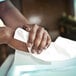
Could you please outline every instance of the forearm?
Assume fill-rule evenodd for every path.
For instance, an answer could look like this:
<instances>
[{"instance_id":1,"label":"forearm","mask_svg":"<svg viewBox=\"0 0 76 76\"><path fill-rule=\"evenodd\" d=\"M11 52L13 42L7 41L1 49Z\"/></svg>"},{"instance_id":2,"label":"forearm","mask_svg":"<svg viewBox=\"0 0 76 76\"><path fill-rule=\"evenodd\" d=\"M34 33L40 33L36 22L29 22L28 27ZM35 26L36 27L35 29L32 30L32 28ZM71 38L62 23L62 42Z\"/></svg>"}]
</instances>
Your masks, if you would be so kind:
<instances>
[{"instance_id":1,"label":"forearm","mask_svg":"<svg viewBox=\"0 0 76 76\"><path fill-rule=\"evenodd\" d=\"M22 27L23 25L27 26L28 25L25 25L29 23L25 17L21 14L19 10L18 11L10 1L6 1L6 2L0 4L1 7L0 8L1 9L0 16L3 20L5 24L6 25L12 28L16 28L15 29L18 27Z\"/></svg>"}]
</instances>

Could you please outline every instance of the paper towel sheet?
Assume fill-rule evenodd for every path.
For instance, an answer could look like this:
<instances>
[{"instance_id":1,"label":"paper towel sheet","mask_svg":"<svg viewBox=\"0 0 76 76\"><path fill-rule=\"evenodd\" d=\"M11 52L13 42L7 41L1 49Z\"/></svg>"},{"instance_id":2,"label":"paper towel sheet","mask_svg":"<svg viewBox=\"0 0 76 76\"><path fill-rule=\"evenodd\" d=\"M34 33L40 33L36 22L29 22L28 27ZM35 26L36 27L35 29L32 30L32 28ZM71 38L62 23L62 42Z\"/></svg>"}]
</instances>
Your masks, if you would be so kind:
<instances>
[{"instance_id":1,"label":"paper towel sheet","mask_svg":"<svg viewBox=\"0 0 76 76\"><path fill-rule=\"evenodd\" d=\"M2 20L0 18L0 27L5 27L5 26Z\"/></svg>"},{"instance_id":2,"label":"paper towel sheet","mask_svg":"<svg viewBox=\"0 0 76 76\"><path fill-rule=\"evenodd\" d=\"M41 54L32 54L32 53L29 53L29 55L31 55L34 56L35 58L40 59L40 60L47 61L47 62L51 62L51 61L63 61L64 60L70 59L76 57L76 41L69 40L70 39L62 38L62 37L58 37L55 42L51 42L50 46L46 49L43 50L43 52ZM20 41L27 42L29 33L24 30L23 29L19 28L15 31L15 34L14 37L16 39L20 40ZM24 55L22 54L23 52L21 51L19 52L19 50L16 50L16 53L18 53L21 54L21 56ZM22 52L22 53L20 53L20 52ZM26 55L26 54L24 53ZM25 57L27 57L25 56ZM30 50L31 51L31 50Z\"/></svg>"},{"instance_id":3,"label":"paper towel sheet","mask_svg":"<svg viewBox=\"0 0 76 76\"><path fill-rule=\"evenodd\" d=\"M9 71L7 76L47 76L45 75L52 76L62 76L60 75L67 76L76 76L76 54L75 49L76 49L75 45L76 47L76 43L75 41L71 41L71 40L60 37L58 37L55 42L52 42L49 47L40 54L35 54L23 52L20 50L16 50L14 58L14 61L12 66ZM24 42L27 42L28 38L28 34L29 35L27 32L20 28L18 28L15 33L14 38L15 38Z\"/></svg>"}]
</instances>

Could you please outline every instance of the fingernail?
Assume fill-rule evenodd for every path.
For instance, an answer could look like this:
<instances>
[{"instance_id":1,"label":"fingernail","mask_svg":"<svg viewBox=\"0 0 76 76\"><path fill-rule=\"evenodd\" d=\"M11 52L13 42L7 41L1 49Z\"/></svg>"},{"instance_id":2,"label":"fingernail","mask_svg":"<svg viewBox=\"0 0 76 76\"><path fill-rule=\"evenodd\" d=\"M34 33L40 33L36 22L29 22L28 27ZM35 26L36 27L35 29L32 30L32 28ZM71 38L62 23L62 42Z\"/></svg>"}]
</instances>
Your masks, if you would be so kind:
<instances>
[{"instance_id":1,"label":"fingernail","mask_svg":"<svg viewBox=\"0 0 76 76\"><path fill-rule=\"evenodd\" d=\"M32 53L35 53L35 49L32 49Z\"/></svg>"},{"instance_id":2,"label":"fingernail","mask_svg":"<svg viewBox=\"0 0 76 76\"><path fill-rule=\"evenodd\" d=\"M28 43L28 47L32 47L32 43Z\"/></svg>"},{"instance_id":3,"label":"fingernail","mask_svg":"<svg viewBox=\"0 0 76 76\"><path fill-rule=\"evenodd\" d=\"M43 48L46 49L50 46L48 45Z\"/></svg>"},{"instance_id":4,"label":"fingernail","mask_svg":"<svg viewBox=\"0 0 76 76\"><path fill-rule=\"evenodd\" d=\"M46 45L45 49L46 49L51 45Z\"/></svg>"},{"instance_id":5,"label":"fingernail","mask_svg":"<svg viewBox=\"0 0 76 76\"><path fill-rule=\"evenodd\" d=\"M43 51L41 50L39 50L38 53L39 54Z\"/></svg>"},{"instance_id":6,"label":"fingernail","mask_svg":"<svg viewBox=\"0 0 76 76\"><path fill-rule=\"evenodd\" d=\"M47 46L43 48L45 49L49 48L47 47Z\"/></svg>"}]
</instances>

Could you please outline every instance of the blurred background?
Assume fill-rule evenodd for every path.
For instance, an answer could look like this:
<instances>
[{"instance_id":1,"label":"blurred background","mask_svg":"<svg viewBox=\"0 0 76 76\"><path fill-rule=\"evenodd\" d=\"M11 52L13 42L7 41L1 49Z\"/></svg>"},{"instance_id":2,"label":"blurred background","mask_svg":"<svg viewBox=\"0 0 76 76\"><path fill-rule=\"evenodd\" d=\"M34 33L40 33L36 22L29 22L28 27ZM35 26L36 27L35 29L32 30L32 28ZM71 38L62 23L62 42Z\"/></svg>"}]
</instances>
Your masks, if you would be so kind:
<instances>
[{"instance_id":1,"label":"blurred background","mask_svg":"<svg viewBox=\"0 0 76 76\"><path fill-rule=\"evenodd\" d=\"M11 0L11 1L21 12L30 22L30 23L35 24L35 23L41 25L39 26L43 26L49 33L52 39L52 41L56 41L54 40L59 36L60 36L74 40L76 40L76 0ZM14 53L14 49L13 49L9 47L7 46L9 45L3 44L1 45L0 46L0 65L2 64L5 59L6 59L9 54Z\"/></svg>"}]
</instances>

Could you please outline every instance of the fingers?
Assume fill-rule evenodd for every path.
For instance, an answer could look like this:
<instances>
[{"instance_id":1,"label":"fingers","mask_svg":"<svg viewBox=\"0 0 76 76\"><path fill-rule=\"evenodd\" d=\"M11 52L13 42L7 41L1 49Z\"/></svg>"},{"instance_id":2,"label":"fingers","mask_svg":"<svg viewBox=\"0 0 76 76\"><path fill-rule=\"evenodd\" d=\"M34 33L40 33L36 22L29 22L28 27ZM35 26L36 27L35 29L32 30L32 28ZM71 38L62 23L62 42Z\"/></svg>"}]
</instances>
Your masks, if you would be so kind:
<instances>
[{"instance_id":1,"label":"fingers","mask_svg":"<svg viewBox=\"0 0 76 76\"><path fill-rule=\"evenodd\" d=\"M33 44L32 51L33 52L37 51L39 46L40 46L41 41L43 36L44 30L42 27L39 27L36 34L35 39Z\"/></svg>"},{"instance_id":2,"label":"fingers","mask_svg":"<svg viewBox=\"0 0 76 76\"><path fill-rule=\"evenodd\" d=\"M51 41L50 35L48 33L45 29L37 25L32 25L32 28L29 35L28 44L30 45L29 48L31 46L32 47L32 51L30 52L35 53L36 52L37 53L41 53L43 49L44 49L50 45Z\"/></svg>"},{"instance_id":3,"label":"fingers","mask_svg":"<svg viewBox=\"0 0 76 76\"><path fill-rule=\"evenodd\" d=\"M47 41L47 35L45 31L43 34L43 36L41 42L39 46L39 51L37 51L37 53L41 53L43 49L45 49Z\"/></svg>"},{"instance_id":4,"label":"fingers","mask_svg":"<svg viewBox=\"0 0 76 76\"><path fill-rule=\"evenodd\" d=\"M35 39L36 35L36 34L38 27L37 25L33 25L32 28L33 29L29 32L29 36L28 43L29 47L32 46L33 43Z\"/></svg>"},{"instance_id":5,"label":"fingers","mask_svg":"<svg viewBox=\"0 0 76 76\"><path fill-rule=\"evenodd\" d=\"M47 42L46 47L48 48L51 43L51 38L49 34L48 34L47 38Z\"/></svg>"},{"instance_id":6,"label":"fingers","mask_svg":"<svg viewBox=\"0 0 76 76\"><path fill-rule=\"evenodd\" d=\"M27 28L26 26L24 26L25 28L24 29L29 32L29 36L27 45L29 45L27 46L32 48L31 52L33 53L37 52L35 53L41 53L43 49L45 49L50 45L51 41L50 35L48 33L45 29L40 26L39 26L35 24L27 24Z\"/></svg>"},{"instance_id":7,"label":"fingers","mask_svg":"<svg viewBox=\"0 0 76 76\"><path fill-rule=\"evenodd\" d=\"M51 39L47 32L45 30L41 32L38 32L42 35L41 36L37 35L39 36L37 37L32 48L32 53L37 52L39 55L43 50L44 49L48 48L49 44L50 46L51 40Z\"/></svg>"},{"instance_id":8,"label":"fingers","mask_svg":"<svg viewBox=\"0 0 76 76\"><path fill-rule=\"evenodd\" d=\"M12 37L10 43L8 43L9 46L15 49L21 50L27 52L28 52L28 49L26 43L23 42L13 38Z\"/></svg>"}]
</instances>

